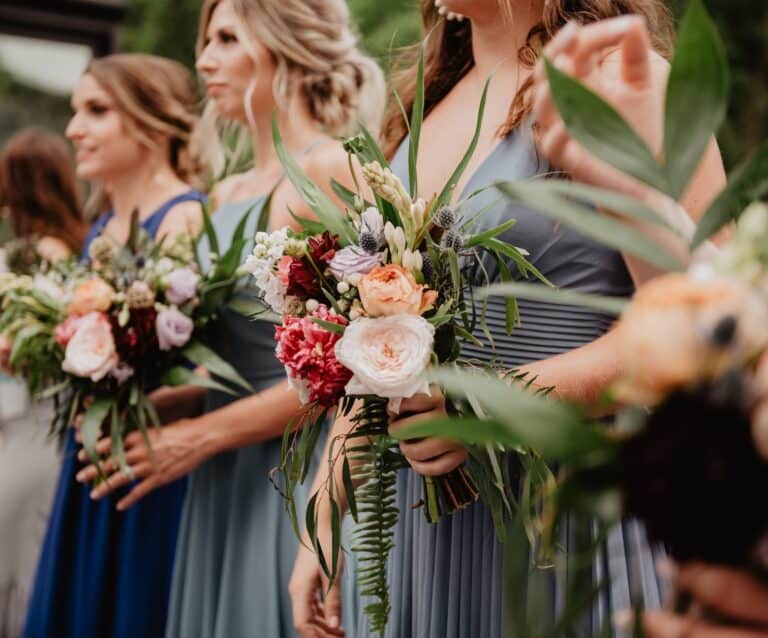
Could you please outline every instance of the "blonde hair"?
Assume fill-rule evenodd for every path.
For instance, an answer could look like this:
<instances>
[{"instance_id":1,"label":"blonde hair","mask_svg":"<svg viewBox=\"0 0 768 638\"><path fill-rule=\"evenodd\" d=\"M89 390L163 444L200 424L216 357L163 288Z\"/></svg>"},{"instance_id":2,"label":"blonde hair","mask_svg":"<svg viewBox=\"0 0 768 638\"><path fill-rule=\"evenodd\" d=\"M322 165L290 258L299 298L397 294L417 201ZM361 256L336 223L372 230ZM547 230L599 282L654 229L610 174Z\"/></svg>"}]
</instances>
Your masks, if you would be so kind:
<instances>
[{"instance_id":1,"label":"blonde hair","mask_svg":"<svg viewBox=\"0 0 768 638\"><path fill-rule=\"evenodd\" d=\"M194 77L182 64L165 58L144 54L116 54L92 60L84 73L92 76L102 89L107 92L114 101L116 110L123 116L124 125L132 137L148 148L155 148L162 142L167 141L169 149L168 161L172 169L180 179L194 186L203 186L208 163L193 142L193 134L198 121L197 113L199 104ZM90 213L103 211L107 199L98 191L87 207Z\"/></svg>"},{"instance_id":2,"label":"blonde hair","mask_svg":"<svg viewBox=\"0 0 768 638\"><path fill-rule=\"evenodd\" d=\"M530 69L534 66L541 49L570 20L585 24L623 15L636 14L643 16L648 23L654 49L665 57L670 54L673 35L673 23L669 12L663 0L548 0L545 4L540 22L529 32L526 43L518 52L519 62ZM474 65L472 49L472 34L470 21L445 21L439 14L433 0L421 0L421 12L425 31L430 34L424 45L425 71L425 116L440 102ZM405 50L394 82L401 102L391 101L388 107L383 130L383 145L387 156L392 156L408 132L402 113L402 105L410 118L416 92L417 60L421 44ZM528 78L520 87L510 107L507 119L498 131L499 136L509 134L530 112L532 79ZM514 18L514 8L511 0L496 0L505 20L510 21Z\"/></svg>"},{"instance_id":3,"label":"blonde hair","mask_svg":"<svg viewBox=\"0 0 768 638\"><path fill-rule=\"evenodd\" d=\"M323 131L332 136L342 136L353 133L359 121L377 133L385 100L385 84L382 71L374 60L360 51L351 24L349 11L344 0L229 0L238 22L238 36L252 56L253 40L260 42L272 55L276 68L272 90L275 102L284 104L297 90L303 98L312 118ZM198 57L204 49L207 29L214 10L222 0L205 0L201 13L197 45ZM215 117L209 104L200 129L210 131L211 119ZM219 170L223 164L223 154L217 163ZM250 104L246 103L246 112L250 114Z\"/></svg>"}]
</instances>

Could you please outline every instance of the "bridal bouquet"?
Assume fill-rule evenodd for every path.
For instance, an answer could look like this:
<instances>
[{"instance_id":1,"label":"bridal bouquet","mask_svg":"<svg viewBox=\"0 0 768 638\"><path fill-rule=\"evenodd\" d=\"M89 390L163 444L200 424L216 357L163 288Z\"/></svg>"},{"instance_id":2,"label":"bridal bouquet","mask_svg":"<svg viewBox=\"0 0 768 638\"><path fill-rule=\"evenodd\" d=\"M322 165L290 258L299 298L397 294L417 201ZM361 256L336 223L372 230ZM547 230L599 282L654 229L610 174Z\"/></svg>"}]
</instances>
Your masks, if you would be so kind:
<instances>
[{"instance_id":1,"label":"bridal bouquet","mask_svg":"<svg viewBox=\"0 0 768 638\"><path fill-rule=\"evenodd\" d=\"M198 384L231 392L230 386L249 387L236 371L204 344L205 328L238 276L236 265L244 241L236 239L229 253L222 255L207 274L201 273L192 238L184 234L171 241L153 241L140 227L134 215L129 242L121 247L106 237L98 237L90 244L88 265L71 263L34 275L0 275L0 337L4 346L8 367L25 378L32 394L55 399L56 407L52 430L63 431L72 424L77 414L84 413L81 431L84 448L96 461L95 445L104 428L110 432L115 457L124 463L123 436L132 430L146 431L148 424L160 424L148 394L161 385ZM203 365L222 382L192 373L191 365Z\"/></svg>"},{"instance_id":2,"label":"bridal bouquet","mask_svg":"<svg viewBox=\"0 0 768 638\"><path fill-rule=\"evenodd\" d=\"M398 511L395 504L396 470L408 466L388 432L389 413L397 413L402 399L431 392L426 372L430 366L457 359L463 340L476 341L471 331L484 320L471 301L468 274L479 251L487 250L496 257L503 272L510 277L510 262L524 275L541 276L526 259L525 252L496 238L515 223L513 219L493 229L473 231L476 219L462 219L461 204L451 206L452 194L475 148L485 97L484 93L471 146L442 192L427 200L417 197L415 163L424 97L417 97L410 129L410 189L392 172L376 142L366 130L345 142L345 150L360 164L362 177L372 196L370 203L360 185L355 193L334 182L334 190L347 207L342 211L306 177L284 149L276 126L273 138L287 175L315 212L319 221L300 220L302 233L284 229L256 234L253 252L244 266L252 273L266 303L277 316L276 354L303 403L313 407L305 427L297 430L294 422L285 434L283 468L287 481L288 506L298 530L298 518L290 495L295 484L305 479L322 423L339 406L342 414L352 414L353 429L333 445L330 464L340 463L352 517L358 522L353 548L359 555L361 593L374 601L365 608L376 631L384 630L389 612L386 564ZM424 479L423 512L432 522L475 501L479 493L466 469L460 468L443 477ZM306 516L307 529L321 563L331 577L335 575L340 539L339 519L334 521L332 556L325 556L315 534L317 494L310 499ZM509 330L517 320L515 304L507 304ZM338 487L332 480L328 488L335 512Z\"/></svg>"}]
</instances>

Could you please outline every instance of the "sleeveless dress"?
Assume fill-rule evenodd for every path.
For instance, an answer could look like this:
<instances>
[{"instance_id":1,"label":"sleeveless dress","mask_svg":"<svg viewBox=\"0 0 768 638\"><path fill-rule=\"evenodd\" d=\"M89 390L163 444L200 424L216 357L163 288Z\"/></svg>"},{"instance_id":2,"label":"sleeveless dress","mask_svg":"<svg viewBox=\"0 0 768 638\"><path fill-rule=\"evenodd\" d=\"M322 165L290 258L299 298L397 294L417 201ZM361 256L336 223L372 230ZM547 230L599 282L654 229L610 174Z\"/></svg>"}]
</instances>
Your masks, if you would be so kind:
<instances>
[{"instance_id":1,"label":"sleeveless dress","mask_svg":"<svg viewBox=\"0 0 768 638\"><path fill-rule=\"evenodd\" d=\"M59 447L55 439L47 435L54 408L51 401L30 401L25 384L16 379L0 375L0 638L18 637L22 629L40 551L52 503L54 489L60 465Z\"/></svg>"},{"instance_id":2,"label":"sleeveless dress","mask_svg":"<svg viewBox=\"0 0 768 638\"><path fill-rule=\"evenodd\" d=\"M76 456L79 448L71 431L66 436L63 461L25 625L23 638L155 638L163 635L178 526L186 483L178 481L153 492L127 511L116 512L114 497L95 502L89 498L90 487L76 482L74 477L82 467ZM141 224L153 238L169 211L178 204L190 201L205 202L205 195L193 191L171 198ZM114 212L110 212L96 221L85 242L82 254L87 258L90 242L101 234Z\"/></svg>"},{"instance_id":3,"label":"sleeveless dress","mask_svg":"<svg viewBox=\"0 0 768 638\"><path fill-rule=\"evenodd\" d=\"M501 573L505 548L497 540L488 508L479 502L432 525L420 512L409 509L422 498L422 483L417 473L405 468L398 475L398 505L400 512L389 568L392 608L386 636L393 638L500 638L504 633L504 606L513 592L503 591ZM489 189L465 203L457 213L466 219L486 208L474 231L492 228L511 218L518 222L500 238L529 251L532 263L556 285L585 292L629 297L634 287L621 255L543 216L502 199L496 189ZM587 309L519 299L521 322L509 337L506 333L504 298L490 297L485 318L495 343L491 345L479 327L475 335L485 346L465 345L461 358L488 362L495 359L509 368L548 358L595 340L610 328L612 319ZM630 607L630 592L643 594L647 608L658 607L661 593L653 568L653 556L640 525L629 522L612 531L593 568L594 579L610 574L613 584L578 629L580 638L595 637L614 611ZM503 139L469 179L460 200L476 190L503 180L519 180L545 173L549 168L538 158L529 126L521 126ZM407 184L407 139L392 160L393 171ZM567 582L552 575L555 608L550 610L552 617L561 610ZM486 255L482 260L491 280L500 277L495 262ZM356 636L371 636L366 617L360 613ZM561 542L566 551L573 548L572 530L566 529ZM485 285L482 268L476 267L474 285Z\"/></svg>"},{"instance_id":4,"label":"sleeveless dress","mask_svg":"<svg viewBox=\"0 0 768 638\"><path fill-rule=\"evenodd\" d=\"M298 548L298 542L281 496L269 482L269 472L281 462L281 438L218 454L191 474L182 517L166 638L277 638L295 636L287 588ZM274 324L248 318L223 306L212 337L218 352L234 366L258 392L283 381L285 377L283 366L275 357ZM211 217L220 242L226 245L244 213L251 209L246 228L246 237L253 238L265 201L264 196L247 201L225 205ZM243 397L212 391L207 396L206 412L211 412ZM309 485L302 494L296 494L301 509ZM243 258L253 248L250 240L243 253ZM254 294L242 285L238 294ZM317 448L319 454L324 442L320 440Z\"/></svg>"}]
</instances>

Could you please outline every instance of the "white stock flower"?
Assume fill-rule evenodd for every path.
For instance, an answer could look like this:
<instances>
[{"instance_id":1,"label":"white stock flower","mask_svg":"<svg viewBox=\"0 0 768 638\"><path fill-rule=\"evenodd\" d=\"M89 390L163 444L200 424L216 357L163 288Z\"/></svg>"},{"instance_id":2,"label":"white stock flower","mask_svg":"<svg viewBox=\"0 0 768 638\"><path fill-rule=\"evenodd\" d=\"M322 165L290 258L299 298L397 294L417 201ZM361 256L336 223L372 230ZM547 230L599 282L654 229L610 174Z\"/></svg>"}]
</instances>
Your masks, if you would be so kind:
<instances>
[{"instance_id":1,"label":"white stock flower","mask_svg":"<svg viewBox=\"0 0 768 638\"><path fill-rule=\"evenodd\" d=\"M425 376L425 371L431 360L434 338L434 327L419 315L403 314L373 319L361 318L351 322L346 328L343 336L334 347L337 360L354 373L345 390L348 395L360 395L371 394L390 399L391 408L398 412L401 399L420 394L430 394L429 384Z\"/></svg>"},{"instance_id":2,"label":"white stock flower","mask_svg":"<svg viewBox=\"0 0 768 638\"><path fill-rule=\"evenodd\" d=\"M271 233L257 232L254 238L254 248L242 267L254 277L256 284L264 296L265 302L271 307L273 311L282 314L284 308L290 301L287 296L287 286L280 281L278 274L278 263L285 255L285 246L288 239L288 229L284 228Z\"/></svg>"}]
</instances>

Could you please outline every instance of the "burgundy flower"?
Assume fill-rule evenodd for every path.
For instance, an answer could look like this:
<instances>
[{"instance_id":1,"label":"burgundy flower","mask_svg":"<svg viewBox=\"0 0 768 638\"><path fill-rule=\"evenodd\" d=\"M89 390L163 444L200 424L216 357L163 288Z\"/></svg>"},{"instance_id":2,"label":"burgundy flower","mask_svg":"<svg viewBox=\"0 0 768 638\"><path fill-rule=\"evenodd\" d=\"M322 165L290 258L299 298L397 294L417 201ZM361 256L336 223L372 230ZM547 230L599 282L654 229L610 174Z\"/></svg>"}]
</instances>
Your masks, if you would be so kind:
<instances>
[{"instance_id":1,"label":"burgundy flower","mask_svg":"<svg viewBox=\"0 0 768 638\"><path fill-rule=\"evenodd\" d=\"M293 295L302 300L319 296L321 291L318 279L318 275L310 264L303 258L293 258L288 269L288 278L287 291L289 295Z\"/></svg>"},{"instance_id":2,"label":"burgundy flower","mask_svg":"<svg viewBox=\"0 0 768 638\"><path fill-rule=\"evenodd\" d=\"M331 236L329 232L325 231L318 237L312 237L307 240L309 255L321 272L322 272L335 255L336 250L339 246L338 241L338 235Z\"/></svg>"}]
</instances>

